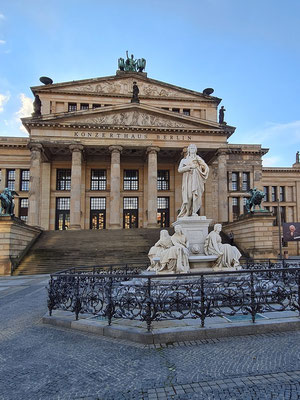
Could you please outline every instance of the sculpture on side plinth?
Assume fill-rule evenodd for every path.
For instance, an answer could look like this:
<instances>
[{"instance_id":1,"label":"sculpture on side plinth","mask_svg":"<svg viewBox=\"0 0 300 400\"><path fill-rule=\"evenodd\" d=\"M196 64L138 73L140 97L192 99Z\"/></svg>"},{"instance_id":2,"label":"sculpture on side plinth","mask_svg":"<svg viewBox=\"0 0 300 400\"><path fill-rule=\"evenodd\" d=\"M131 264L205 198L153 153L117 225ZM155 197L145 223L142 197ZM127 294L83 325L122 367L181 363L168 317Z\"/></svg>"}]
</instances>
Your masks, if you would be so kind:
<instances>
[{"instance_id":1,"label":"sculpture on side plinth","mask_svg":"<svg viewBox=\"0 0 300 400\"><path fill-rule=\"evenodd\" d=\"M167 273L172 273L176 274L183 273L187 273L190 271L189 260L188 261L189 254L187 238L184 234L180 225L175 225L175 233L171 237L172 246L161 253L160 260L161 268L156 272Z\"/></svg>"},{"instance_id":2,"label":"sculpture on side plinth","mask_svg":"<svg viewBox=\"0 0 300 400\"><path fill-rule=\"evenodd\" d=\"M219 256L213 268L229 268L240 269L240 265L239 261L241 254L237 248L228 244L222 244L220 233L222 229L222 224L215 224L213 231L209 233L205 240L204 247L204 251L205 255L214 255Z\"/></svg>"},{"instance_id":3,"label":"sculpture on side plinth","mask_svg":"<svg viewBox=\"0 0 300 400\"><path fill-rule=\"evenodd\" d=\"M261 191L255 188L249 190L251 197L247 198L246 205L246 209L248 213L250 212L254 212L256 206L259 206L260 211L265 211L262 207L261 203L265 195L264 192Z\"/></svg>"},{"instance_id":4,"label":"sculpture on side plinth","mask_svg":"<svg viewBox=\"0 0 300 400\"><path fill-rule=\"evenodd\" d=\"M177 218L191 216L195 216L200 208L202 203L202 195L204 191L204 185L208 177L209 172L209 168L205 162L201 157L197 155L197 148L195 144L190 144L188 148L187 156L181 160L178 170L178 172L183 174L182 181L182 204L181 209Z\"/></svg>"},{"instance_id":5,"label":"sculpture on side plinth","mask_svg":"<svg viewBox=\"0 0 300 400\"><path fill-rule=\"evenodd\" d=\"M150 266L148 267L148 271L156 271L160 269L161 267L160 262L157 258L161 259L160 258L163 252L169 248L173 245L171 238L167 230L161 230L160 233L160 238L155 244L155 245L150 248L148 255L150 262Z\"/></svg>"},{"instance_id":6,"label":"sculpture on side plinth","mask_svg":"<svg viewBox=\"0 0 300 400\"><path fill-rule=\"evenodd\" d=\"M0 215L14 215L14 196L17 195L18 197L18 194L14 191L7 188L6 187L2 193L0 193L1 208L1 212Z\"/></svg>"}]
</instances>

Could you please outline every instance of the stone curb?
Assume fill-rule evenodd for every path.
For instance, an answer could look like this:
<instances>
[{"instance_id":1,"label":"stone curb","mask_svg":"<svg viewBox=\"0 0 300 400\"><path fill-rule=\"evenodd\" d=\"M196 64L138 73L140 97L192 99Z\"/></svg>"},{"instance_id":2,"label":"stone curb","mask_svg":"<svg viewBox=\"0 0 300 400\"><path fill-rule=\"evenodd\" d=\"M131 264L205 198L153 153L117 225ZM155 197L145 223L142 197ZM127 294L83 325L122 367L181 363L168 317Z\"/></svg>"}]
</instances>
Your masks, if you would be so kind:
<instances>
[{"instance_id":1,"label":"stone curb","mask_svg":"<svg viewBox=\"0 0 300 400\"><path fill-rule=\"evenodd\" d=\"M158 329L148 332L141 328L125 326L115 324L108 326L106 321L99 321L87 319L74 320L74 315L58 316L49 316L47 313L42 320L43 323L64 328L72 329L107 337L135 342L143 344L154 344L178 342L212 339L227 337L267 333L273 333L296 330L300 330L300 319L293 317L288 318L263 321L260 320L254 323L250 322L245 322L222 324L215 325L214 327L174 327Z\"/></svg>"}]
</instances>

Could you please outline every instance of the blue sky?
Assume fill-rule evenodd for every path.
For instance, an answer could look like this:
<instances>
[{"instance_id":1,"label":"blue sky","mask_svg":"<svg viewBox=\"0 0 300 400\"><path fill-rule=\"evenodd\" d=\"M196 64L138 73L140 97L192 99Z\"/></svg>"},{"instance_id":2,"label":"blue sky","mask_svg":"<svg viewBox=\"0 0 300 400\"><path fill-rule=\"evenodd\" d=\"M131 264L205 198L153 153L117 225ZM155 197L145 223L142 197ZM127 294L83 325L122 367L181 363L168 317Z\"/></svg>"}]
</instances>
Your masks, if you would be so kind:
<instances>
[{"instance_id":1,"label":"blue sky","mask_svg":"<svg viewBox=\"0 0 300 400\"><path fill-rule=\"evenodd\" d=\"M0 136L27 136L20 126L19 118L30 114L32 96L30 86L39 85L39 76L49 76L56 82L67 81L113 75L117 68L117 59L128 50L138 58L147 58L146 70L149 77L198 91L210 86L215 89L215 95L223 99L222 104L226 107L225 121L237 128L229 142L236 143L259 143L271 149L263 161L265 166L290 166L295 160L295 152L300 149L300 117L299 113L300 71L300 0L294 0L184 0L112 0L108 1L100 0L0 0Z\"/></svg>"}]
</instances>

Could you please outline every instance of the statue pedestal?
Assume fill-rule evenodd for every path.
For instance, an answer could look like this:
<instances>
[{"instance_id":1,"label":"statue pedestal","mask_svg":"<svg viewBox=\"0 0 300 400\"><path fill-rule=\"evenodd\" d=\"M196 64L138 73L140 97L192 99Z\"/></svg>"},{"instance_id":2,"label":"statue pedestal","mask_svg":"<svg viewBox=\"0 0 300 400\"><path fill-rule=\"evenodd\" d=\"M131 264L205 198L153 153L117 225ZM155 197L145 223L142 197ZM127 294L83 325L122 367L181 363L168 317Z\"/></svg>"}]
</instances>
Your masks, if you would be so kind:
<instances>
[{"instance_id":1,"label":"statue pedestal","mask_svg":"<svg viewBox=\"0 0 300 400\"><path fill-rule=\"evenodd\" d=\"M191 216L189 217L185 217L179 218L172 224L173 226L180 225L182 228L183 232L187 238L189 245L190 255L204 255L204 243L205 239L208 234L208 228L212 220L208 219L204 216ZM199 247L199 251L195 253L193 250L197 244Z\"/></svg>"}]
</instances>

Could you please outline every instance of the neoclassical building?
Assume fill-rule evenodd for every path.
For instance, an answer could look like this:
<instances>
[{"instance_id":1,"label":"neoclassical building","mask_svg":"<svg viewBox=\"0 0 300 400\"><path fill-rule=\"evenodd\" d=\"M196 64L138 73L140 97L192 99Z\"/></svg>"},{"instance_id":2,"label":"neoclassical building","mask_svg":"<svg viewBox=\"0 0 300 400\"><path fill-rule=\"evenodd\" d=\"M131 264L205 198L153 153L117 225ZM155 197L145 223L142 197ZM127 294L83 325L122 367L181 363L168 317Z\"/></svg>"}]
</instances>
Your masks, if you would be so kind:
<instances>
[{"instance_id":1,"label":"neoclassical building","mask_svg":"<svg viewBox=\"0 0 300 400\"><path fill-rule=\"evenodd\" d=\"M219 105L222 99L212 96L209 91L199 92L193 91L149 78L146 73L117 71L116 75L98 78L36 86L31 88L35 99L35 113L22 121L29 134L29 138L0 137L1 191L5 187L16 190L20 196L15 198L15 214L29 224L47 230L78 229L93 229L148 228L170 226L175 220L181 205L181 175L177 172L179 162L190 142L197 145L199 154L209 166L210 170L200 213L216 222L228 223L235 220L243 213L248 190L254 186L266 192L265 206L276 215L279 196L282 221L300 221L300 166L299 162L288 168L262 168L262 157L268 150L259 145L229 144L228 140L236 129L225 122L219 123ZM134 81L139 89L138 101L132 102ZM293 254L299 252L299 244L293 243L288 245ZM276 220L273 234L276 234Z\"/></svg>"}]
</instances>

